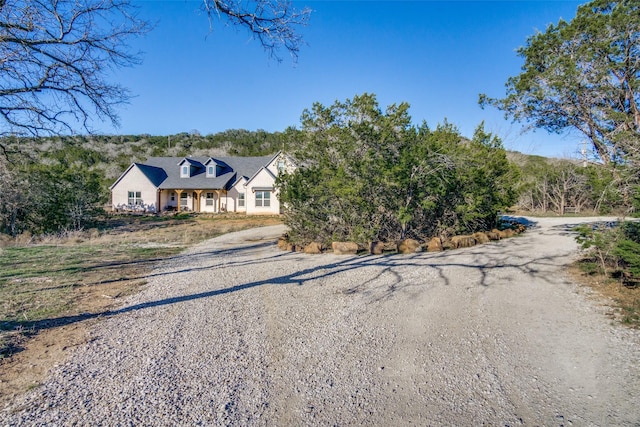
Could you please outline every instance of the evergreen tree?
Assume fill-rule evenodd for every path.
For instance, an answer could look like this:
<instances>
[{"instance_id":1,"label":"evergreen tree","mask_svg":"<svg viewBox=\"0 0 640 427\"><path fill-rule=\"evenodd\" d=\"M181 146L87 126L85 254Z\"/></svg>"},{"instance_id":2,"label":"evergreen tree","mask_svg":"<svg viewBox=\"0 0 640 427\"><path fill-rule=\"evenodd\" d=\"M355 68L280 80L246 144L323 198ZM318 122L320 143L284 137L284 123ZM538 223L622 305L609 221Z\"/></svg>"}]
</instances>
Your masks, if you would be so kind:
<instances>
[{"instance_id":1,"label":"evergreen tree","mask_svg":"<svg viewBox=\"0 0 640 427\"><path fill-rule=\"evenodd\" d=\"M408 237L422 239L435 235L487 229L495 226L497 212L514 201L515 193L512 188L515 170L510 166L499 140L485 132L482 124L471 141L462 137L455 127L447 123L432 131L425 125L412 126L408 103L394 104L382 112L374 95L364 94L343 102L336 102L329 108L317 103L303 113L299 144L293 153L302 166L292 174L280 178L278 182L281 200L285 206L285 217L293 239L301 242L316 241L349 240L364 244L376 240L392 241Z\"/></svg>"}]
</instances>

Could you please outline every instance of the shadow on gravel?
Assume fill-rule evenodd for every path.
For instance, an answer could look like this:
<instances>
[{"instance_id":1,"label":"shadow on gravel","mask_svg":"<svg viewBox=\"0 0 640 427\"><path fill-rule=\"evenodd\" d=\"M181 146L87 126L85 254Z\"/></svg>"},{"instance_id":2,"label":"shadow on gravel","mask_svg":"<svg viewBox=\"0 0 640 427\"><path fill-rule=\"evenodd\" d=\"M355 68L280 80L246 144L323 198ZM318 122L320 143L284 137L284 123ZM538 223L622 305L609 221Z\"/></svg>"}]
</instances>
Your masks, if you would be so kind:
<instances>
[{"instance_id":1,"label":"shadow on gravel","mask_svg":"<svg viewBox=\"0 0 640 427\"><path fill-rule=\"evenodd\" d=\"M192 262L199 259L208 259L216 257L229 257L239 253L244 253L248 250L259 250L268 248L275 245L272 241L262 243L237 246L237 245L232 248L221 250L215 250L194 254L186 253L161 259L154 261L162 261L165 265L168 261L174 264ZM230 262L223 264L211 266L193 268L175 269L170 270L159 265L155 271L149 274L137 276L130 276L123 279L117 279L100 281L93 283L85 283L88 285L95 285L106 284L124 280L138 280L173 274L185 273L202 270L211 270L235 266L241 266L265 262L264 258L259 260L251 261ZM285 252L280 254L274 254L271 258L277 258L286 254Z\"/></svg>"},{"instance_id":2,"label":"shadow on gravel","mask_svg":"<svg viewBox=\"0 0 640 427\"><path fill-rule=\"evenodd\" d=\"M96 313L88 313L30 322L20 322L15 325L3 324L3 330L19 326L35 332L97 318L104 318L151 308L206 298L211 298L265 285L310 285L315 281L349 273L356 269L370 269L368 279L355 285L341 290L345 295L369 292L375 301L390 298L398 291L425 287L425 278L449 287L453 278L467 277L470 285L488 287L498 283L516 286L523 277L548 282L557 282L557 268L568 254L554 252L536 256L537 251L531 239L519 237L507 240L459 250L436 253L420 253L409 255L325 256L326 262L292 273L205 292L163 299ZM186 254L173 258L196 258L229 257L225 261L204 267L168 269L157 271L143 278L148 278L204 270L258 266L281 261L292 262L309 255L276 251L273 241L195 254ZM244 258L234 260L232 255L243 253ZM407 271L411 271L413 279L405 277ZM323 260L322 256L315 256L319 260Z\"/></svg>"},{"instance_id":3,"label":"shadow on gravel","mask_svg":"<svg viewBox=\"0 0 640 427\"><path fill-rule=\"evenodd\" d=\"M618 221L596 221L592 222L580 222L569 224L556 225L551 227L551 230L556 231L562 235L569 235L573 236L577 234L575 230L577 226L591 225L594 229L601 228L613 228L619 225L621 223Z\"/></svg>"}]
</instances>

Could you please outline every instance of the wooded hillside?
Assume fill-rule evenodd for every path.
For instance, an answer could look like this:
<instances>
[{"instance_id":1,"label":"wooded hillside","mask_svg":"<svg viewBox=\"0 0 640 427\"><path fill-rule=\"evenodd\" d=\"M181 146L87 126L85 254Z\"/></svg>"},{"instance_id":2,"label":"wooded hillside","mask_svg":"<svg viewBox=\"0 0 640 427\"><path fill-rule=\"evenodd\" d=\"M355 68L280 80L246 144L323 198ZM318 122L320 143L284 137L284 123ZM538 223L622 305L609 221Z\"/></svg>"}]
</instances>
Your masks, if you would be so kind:
<instances>
[{"instance_id":1,"label":"wooded hillside","mask_svg":"<svg viewBox=\"0 0 640 427\"><path fill-rule=\"evenodd\" d=\"M249 156L268 155L283 149L292 155L300 154L302 135L300 130L291 129L281 132L252 131L236 129L204 136L195 131L167 136L135 135L103 136L74 136L43 138L3 138L3 145L7 148L6 156L0 156L0 231L12 235L28 231L34 233L46 233L88 227L100 209L109 199L108 187L132 162L143 161L150 156L175 156L218 155ZM582 213L608 213L622 209L625 202L608 171L600 166L591 164L585 168L578 162L508 152L507 157L518 173L514 175L517 202L513 207L521 212L558 214L571 207ZM454 148L445 143L428 155L437 157ZM418 146L408 146L407 153L423 150ZM449 129L462 141L472 141L457 134L455 129ZM452 125L437 125L441 131Z\"/></svg>"}]
</instances>

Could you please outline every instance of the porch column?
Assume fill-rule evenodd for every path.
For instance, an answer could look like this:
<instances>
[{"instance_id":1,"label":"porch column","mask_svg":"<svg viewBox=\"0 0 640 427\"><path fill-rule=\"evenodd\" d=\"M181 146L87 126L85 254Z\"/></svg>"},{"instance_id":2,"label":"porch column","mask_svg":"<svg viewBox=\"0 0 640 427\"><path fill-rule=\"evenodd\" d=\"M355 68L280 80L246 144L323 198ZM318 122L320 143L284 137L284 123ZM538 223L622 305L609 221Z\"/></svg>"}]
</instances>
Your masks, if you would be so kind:
<instances>
[{"instance_id":1,"label":"porch column","mask_svg":"<svg viewBox=\"0 0 640 427\"><path fill-rule=\"evenodd\" d=\"M200 197L203 190L195 190L195 192L197 195L197 212L201 212L201 197Z\"/></svg>"},{"instance_id":2,"label":"porch column","mask_svg":"<svg viewBox=\"0 0 640 427\"><path fill-rule=\"evenodd\" d=\"M222 190L216 190L217 197L218 201L218 205L217 212L220 213L221 211L221 200Z\"/></svg>"},{"instance_id":3,"label":"porch column","mask_svg":"<svg viewBox=\"0 0 640 427\"><path fill-rule=\"evenodd\" d=\"M181 210L181 195L184 190L180 189L177 189L175 190L177 194L177 198L178 204L177 202L178 207L177 211L180 212Z\"/></svg>"}]
</instances>

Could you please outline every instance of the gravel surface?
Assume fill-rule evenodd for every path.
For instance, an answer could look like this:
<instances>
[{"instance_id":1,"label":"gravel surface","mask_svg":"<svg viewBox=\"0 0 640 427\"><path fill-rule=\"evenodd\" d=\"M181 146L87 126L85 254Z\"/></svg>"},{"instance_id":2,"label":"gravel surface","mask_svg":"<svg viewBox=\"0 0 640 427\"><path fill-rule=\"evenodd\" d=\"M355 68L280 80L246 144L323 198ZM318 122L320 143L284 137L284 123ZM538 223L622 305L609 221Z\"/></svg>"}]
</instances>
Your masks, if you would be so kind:
<instances>
[{"instance_id":1,"label":"gravel surface","mask_svg":"<svg viewBox=\"0 0 640 427\"><path fill-rule=\"evenodd\" d=\"M235 233L213 239L169 260L151 275L144 290L96 325L89 343L51 372L47 382L0 412L0 425L163 425L381 425L546 425L640 426L640 333L614 324L604 315L607 308L568 280L562 269L577 256L577 248L565 219L533 219L534 227L520 237L457 251L409 255L361 256L309 255L279 252L273 243L284 227L276 226Z\"/></svg>"}]
</instances>

